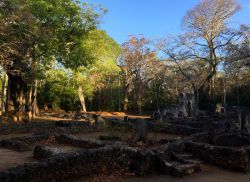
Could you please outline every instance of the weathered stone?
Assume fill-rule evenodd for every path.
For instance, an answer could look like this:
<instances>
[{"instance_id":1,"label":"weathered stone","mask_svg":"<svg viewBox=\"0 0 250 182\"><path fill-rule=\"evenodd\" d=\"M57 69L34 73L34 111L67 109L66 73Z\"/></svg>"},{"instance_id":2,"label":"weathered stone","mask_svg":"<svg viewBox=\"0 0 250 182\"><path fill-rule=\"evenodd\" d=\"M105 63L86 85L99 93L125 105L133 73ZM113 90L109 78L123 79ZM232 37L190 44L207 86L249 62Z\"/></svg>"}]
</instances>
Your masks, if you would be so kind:
<instances>
[{"instance_id":1,"label":"weathered stone","mask_svg":"<svg viewBox=\"0 0 250 182\"><path fill-rule=\"evenodd\" d=\"M121 140L121 138L116 136L106 136L103 135L99 136L99 139L102 140L111 140L109 141Z\"/></svg>"},{"instance_id":2,"label":"weathered stone","mask_svg":"<svg viewBox=\"0 0 250 182\"><path fill-rule=\"evenodd\" d=\"M209 163L217 165L225 168L246 172L250 172L248 167L250 162L249 157L245 148L226 147L220 146L215 146L208 144L204 144L191 142L187 142L186 144L187 150L193 154L195 156Z\"/></svg>"},{"instance_id":3,"label":"weathered stone","mask_svg":"<svg viewBox=\"0 0 250 182\"><path fill-rule=\"evenodd\" d=\"M195 128L187 125L187 124L165 123L156 123L158 124L154 124L152 128L153 128L153 131L165 133L171 134L186 135L190 135L192 134L201 132L203 130L200 128Z\"/></svg>"},{"instance_id":4,"label":"weathered stone","mask_svg":"<svg viewBox=\"0 0 250 182\"><path fill-rule=\"evenodd\" d=\"M161 173L164 174L172 175L177 177L181 177L185 176L190 175L201 170L200 165L198 164L186 163L188 164L178 162L176 161L167 160L163 158L159 157L157 157L156 162L156 170Z\"/></svg>"},{"instance_id":5,"label":"weathered stone","mask_svg":"<svg viewBox=\"0 0 250 182\"><path fill-rule=\"evenodd\" d=\"M250 145L250 138L246 136L244 136L239 133L225 133L221 135L219 135L214 137L213 142L215 143L213 143L214 145L225 146L235 146L235 147L239 146Z\"/></svg>"},{"instance_id":6,"label":"weathered stone","mask_svg":"<svg viewBox=\"0 0 250 182\"><path fill-rule=\"evenodd\" d=\"M37 145L39 146L36 146L33 152L33 154L34 158L38 159L42 159L49 158L55 156L59 154L65 153L65 151L58 149L58 148L41 145Z\"/></svg>"},{"instance_id":7,"label":"weathered stone","mask_svg":"<svg viewBox=\"0 0 250 182\"><path fill-rule=\"evenodd\" d=\"M50 137L49 136L48 134L39 134L35 135L22 137L13 138L0 141L0 146L4 148L12 149L18 151L25 151L30 150L30 144L32 144L39 141L46 140Z\"/></svg>"},{"instance_id":8,"label":"weathered stone","mask_svg":"<svg viewBox=\"0 0 250 182\"><path fill-rule=\"evenodd\" d=\"M70 144L74 146L84 148L86 149L97 148L105 146L105 142L104 144L102 141L91 138L76 137L71 135L68 135L62 134L58 136L56 136L56 140L60 143L65 144Z\"/></svg>"},{"instance_id":9,"label":"weathered stone","mask_svg":"<svg viewBox=\"0 0 250 182\"><path fill-rule=\"evenodd\" d=\"M114 169L123 169L124 171L129 170L139 175L146 174L152 172L154 164L154 155L149 152L144 153L128 147L116 144L115 146L109 146L87 150L83 150L78 152L61 154L38 162L30 163L9 169L9 170L0 173L0 182L33 182L56 181L62 181L68 179L76 178L80 176L83 176L100 172L100 170L105 171L111 171Z\"/></svg>"}]
</instances>

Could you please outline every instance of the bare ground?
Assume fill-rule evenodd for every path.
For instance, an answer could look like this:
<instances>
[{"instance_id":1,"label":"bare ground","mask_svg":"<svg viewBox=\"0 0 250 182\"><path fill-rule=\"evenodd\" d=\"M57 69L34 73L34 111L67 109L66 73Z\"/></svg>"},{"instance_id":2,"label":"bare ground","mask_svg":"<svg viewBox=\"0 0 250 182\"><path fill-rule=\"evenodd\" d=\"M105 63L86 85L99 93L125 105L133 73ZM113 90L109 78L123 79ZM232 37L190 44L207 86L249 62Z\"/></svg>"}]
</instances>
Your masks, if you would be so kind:
<instances>
[{"instance_id":1,"label":"bare ground","mask_svg":"<svg viewBox=\"0 0 250 182\"><path fill-rule=\"evenodd\" d=\"M124 179L117 180L120 182L156 182L154 181L161 182L188 182L249 182L250 180L250 174L247 174L239 172L235 172L228 170L227 170L213 166L207 166L207 169L206 169L199 173L197 173L193 175L182 178L173 177L168 175L157 175L145 177L135 177Z\"/></svg>"},{"instance_id":2,"label":"bare ground","mask_svg":"<svg viewBox=\"0 0 250 182\"><path fill-rule=\"evenodd\" d=\"M22 152L17 152L12 150L4 149L0 149L0 171L6 170L6 169L20 165L26 163L30 162L34 162L36 160L33 157L33 153L32 151Z\"/></svg>"},{"instance_id":3,"label":"bare ground","mask_svg":"<svg viewBox=\"0 0 250 182\"><path fill-rule=\"evenodd\" d=\"M0 135L0 140L10 139L13 138L20 137L29 136L33 134L31 133L27 133L23 134L12 134Z\"/></svg>"}]
</instances>

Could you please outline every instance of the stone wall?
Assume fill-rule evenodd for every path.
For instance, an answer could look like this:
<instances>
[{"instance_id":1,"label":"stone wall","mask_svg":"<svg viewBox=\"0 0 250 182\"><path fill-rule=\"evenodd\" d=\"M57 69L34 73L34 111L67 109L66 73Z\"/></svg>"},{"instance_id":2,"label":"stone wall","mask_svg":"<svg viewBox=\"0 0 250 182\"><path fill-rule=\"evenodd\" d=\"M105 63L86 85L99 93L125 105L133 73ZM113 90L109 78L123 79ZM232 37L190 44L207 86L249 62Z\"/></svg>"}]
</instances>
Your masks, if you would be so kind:
<instances>
[{"instance_id":1,"label":"stone wall","mask_svg":"<svg viewBox=\"0 0 250 182\"><path fill-rule=\"evenodd\" d=\"M184 143L186 144L186 151L190 152L195 156L209 163L226 168L245 172L250 172L250 158L249 147L243 147L239 148L231 147L215 146L208 144L197 143L189 141L189 142Z\"/></svg>"},{"instance_id":2,"label":"stone wall","mask_svg":"<svg viewBox=\"0 0 250 182\"><path fill-rule=\"evenodd\" d=\"M196 128L183 124L176 124L166 123L163 123L159 124L155 124L153 127L153 131L165 133L171 134L184 135L190 135L192 134L201 132L203 130L200 128Z\"/></svg>"},{"instance_id":3,"label":"stone wall","mask_svg":"<svg viewBox=\"0 0 250 182\"><path fill-rule=\"evenodd\" d=\"M22 137L19 137L15 138L7 139L0 141L0 147L5 148L6 148L21 152L30 150L31 144L32 144L39 141L46 140L49 138L49 134L39 134L35 135Z\"/></svg>"},{"instance_id":4,"label":"stone wall","mask_svg":"<svg viewBox=\"0 0 250 182\"><path fill-rule=\"evenodd\" d=\"M59 121L55 122L49 121L51 122L42 122L22 123L23 124L16 123L0 124L0 133L1 135L10 134L15 134L30 133L49 132L53 133L54 132L75 133L80 133L95 130L96 128L88 123L87 122L73 121Z\"/></svg>"},{"instance_id":5,"label":"stone wall","mask_svg":"<svg viewBox=\"0 0 250 182\"><path fill-rule=\"evenodd\" d=\"M111 171L115 169L121 169L124 171L132 171L138 175L148 174L152 172L154 167L154 155L148 151L141 152L131 148L123 146L105 146L105 147L77 152L63 154L44 160L37 162L25 164L8 170L0 173L0 182L27 182L62 181L67 179L71 179L92 174L99 173L102 171Z\"/></svg>"},{"instance_id":6,"label":"stone wall","mask_svg":"<svg viewBox=\"0 0 250 182\"><path fill-rule=\"evenodd\" d=\"M93 138L89 138L77 137L70 135L60 134L62 135L56 135L55 137L58 142L58 143L63 144L69 144L76 147L80 147L86 149L96 148L103 147L106 145L103 141L94 139Z\"/></svg>"}]
</instances>

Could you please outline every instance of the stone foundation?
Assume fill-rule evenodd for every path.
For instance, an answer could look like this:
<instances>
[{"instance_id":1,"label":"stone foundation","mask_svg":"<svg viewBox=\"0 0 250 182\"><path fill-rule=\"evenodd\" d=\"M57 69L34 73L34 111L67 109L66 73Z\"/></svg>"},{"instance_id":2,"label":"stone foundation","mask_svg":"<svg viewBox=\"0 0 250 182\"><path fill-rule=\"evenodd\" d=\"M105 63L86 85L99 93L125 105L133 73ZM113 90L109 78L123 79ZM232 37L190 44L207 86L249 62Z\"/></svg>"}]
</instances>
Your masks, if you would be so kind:
<instances>
[{"instance_id":1,"label":"stone foundation","mask_svg":"<svg viewBox=\"0 0 250 182\"><path fill-rule=\"evenodd\" d=\"M25 137L20 137L8 139L0 141L0 147L22 152L22 151L26 151L30 150L31 144L32 144L39 141L46 140L49 138L49 134L36 134L38 135L34 135Z\"/></svg>"},{"instance_id":2,"label":"stone foundation","mask_svg":"<svg viewBox=\"0 0 250 182\"><path fill-rule=\"evenodd\" d=\"M121 169L124 171L132 171L139 175L143 175L152 172L153 165L154 161L154 155L149 152L142 152L123 146L108 146L89 150L84 150L80 152L69 153L58 155L52 158L47 159L39 162L30 163L19 166L0 173L0 182L28 182L61 181L91 174L99 173L101 171L111 171L117 169Z\"/></svg>"},{"instance_id":3,"label":"stone foundation","mask_svg":"<svg viewBox=\"0 0 250 182\"><path fill-rule=\"evenodd\" d=\"M58 142L58 143L63 144L69 144L76 147L80 147L85 149L89 149L103 147L105 146L105 143L100 140L92 139L94 138L89 138L77 137L70 135L60 134L62 135L56 135L55 137Z\"/></svg>"}]
</instances>

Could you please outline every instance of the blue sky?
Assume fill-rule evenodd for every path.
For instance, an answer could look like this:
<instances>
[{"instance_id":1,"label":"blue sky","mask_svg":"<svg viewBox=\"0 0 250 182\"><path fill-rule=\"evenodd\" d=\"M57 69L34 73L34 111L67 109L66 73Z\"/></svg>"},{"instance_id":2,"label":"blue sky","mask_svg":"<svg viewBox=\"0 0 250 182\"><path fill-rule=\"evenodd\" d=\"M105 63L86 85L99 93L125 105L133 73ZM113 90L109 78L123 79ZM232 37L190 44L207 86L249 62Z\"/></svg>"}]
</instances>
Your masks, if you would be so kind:
<instances>
[{"instance_id":1,"label":"blue sky","mask_svg":"<svg viewBox=\"0 0 250 182\"><path fill-rule=\"evenodd\" d=\"M103 17L103 22L99 27L104 30L113 38L119 43L123 43L127 40L129 35L135 35L142 34L149 39L162 38L166 37L169 34L178 34L181 30L181 25L182 19L186 12L200 2L200 0L82 0L85 2L97 4L101 4L108 9L108 13ZM250 0L238 0L242 7L241 11L236 14L233 18L232 22L236 25L243 24L250 24Z\"/></svg>"}]
</instances>

